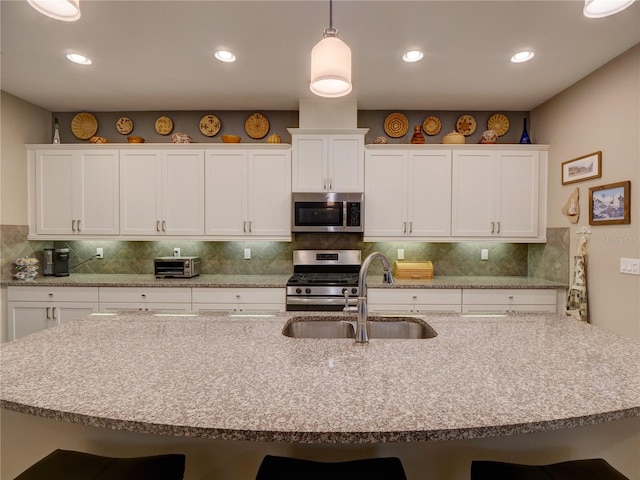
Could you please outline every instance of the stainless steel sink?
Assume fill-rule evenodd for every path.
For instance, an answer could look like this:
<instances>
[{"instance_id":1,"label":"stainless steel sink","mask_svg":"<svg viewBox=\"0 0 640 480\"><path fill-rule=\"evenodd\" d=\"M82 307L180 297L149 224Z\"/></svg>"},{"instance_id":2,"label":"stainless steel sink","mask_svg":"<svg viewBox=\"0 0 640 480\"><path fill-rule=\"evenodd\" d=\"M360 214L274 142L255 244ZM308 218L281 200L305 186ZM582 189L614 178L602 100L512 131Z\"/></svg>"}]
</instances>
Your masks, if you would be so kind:
<instances>
[{"instance_id":1,"label":"stainless steel sink","mask_svg":"<svg viewBox=\"0 0 640 480\"><path fill-rule=\"evenodd\" d=\"M398 317L370 316L367 322L368 336L372 339L424 339L433 338L438 335L433 328L421 319L410 317ZM325 320L312 316L298 316L290 319L283 329L282 334L293 338L355 338L355 320Z\"/></svg>"}]
</instances>

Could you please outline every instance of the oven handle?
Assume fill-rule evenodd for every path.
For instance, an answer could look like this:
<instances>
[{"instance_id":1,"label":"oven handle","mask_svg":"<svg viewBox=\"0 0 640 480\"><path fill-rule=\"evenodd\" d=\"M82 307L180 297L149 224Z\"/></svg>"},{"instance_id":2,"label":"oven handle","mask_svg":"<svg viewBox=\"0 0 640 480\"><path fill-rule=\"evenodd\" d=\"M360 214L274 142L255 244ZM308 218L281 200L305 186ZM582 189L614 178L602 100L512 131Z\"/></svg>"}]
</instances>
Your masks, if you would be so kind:
<instances>
[{"instance_id":1,"label":"oven handle","mask_svg":"<svg viewBox=\"0 0 640 480\"><path fill-rule=\"evenodd\" d=\"M321 306L330 305L345 305L344 297L309 297L287 296L286 303L290 305L317 305ZM357 297L349 297L349 305L357 305Z\"/></svg>"}]
</instances>

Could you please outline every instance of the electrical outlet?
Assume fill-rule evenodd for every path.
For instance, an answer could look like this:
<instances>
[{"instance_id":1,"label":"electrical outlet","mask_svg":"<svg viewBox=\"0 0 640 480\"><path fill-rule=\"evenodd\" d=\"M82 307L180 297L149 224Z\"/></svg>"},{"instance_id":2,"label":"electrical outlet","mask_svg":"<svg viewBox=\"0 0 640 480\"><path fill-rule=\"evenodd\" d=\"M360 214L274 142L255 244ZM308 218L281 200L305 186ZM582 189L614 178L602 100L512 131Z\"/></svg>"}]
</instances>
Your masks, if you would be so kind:
<instances>
[{"instance_id":1,"label":"electrical outlet","mask_svg":"<svg viewBox=\"0 0 640 480\"><path fill-rule=\"evenodd\" d=\"M620 272L625 274L636 275L640 275L640 259L626 258L620 258Z\"/></svg>"},{"instance_id":2,"label":"electrical outlet","mask_svg":"<svg viewBox=\"0 0 640 480\"><path fill-rule=\"evenodd\" d=\"M103 248L96 248L96 258L101 259L103 259L104 258L103 253Z\"/></svg>"},{"instance_id":3,"label":"electrical outlet","mask_svg":"<svg viewBox=\"0 0 640 480\"><path fill-rule=\"evenodd\" d=\"M488 260L488 249L481 249L481 260Z\"/></svg>"},{"instance_id":4,"label":"electrical outlet","mask_svg":"<svg viewBox=\"0 0 640 480\"><path fill-rule=\"evenodd\" d=\"M181 254L181 249L178 247L174 247L173 250L173 256L175 257L179 257Z\"/></svg>"},{"instance_id":5,"label":"electrical outlet","mask_svg":"<svg viewBox=\"0 0 640 480\"><path fill-rule=\"evenodd\" d=\"M244 248L244 259L247 260L251 259L251 249L249 248Z\"/></svg>"},{"instance_id":6,"label":"electrical outlet","mask_svg":"<svg viewBox=\"0 0 640 480\"><path fill-rule=\"evenodd\" d=\"M398 249L397 252L397 259L400 260L404 260L404 249Z\"/></svg>"}]
</instances>

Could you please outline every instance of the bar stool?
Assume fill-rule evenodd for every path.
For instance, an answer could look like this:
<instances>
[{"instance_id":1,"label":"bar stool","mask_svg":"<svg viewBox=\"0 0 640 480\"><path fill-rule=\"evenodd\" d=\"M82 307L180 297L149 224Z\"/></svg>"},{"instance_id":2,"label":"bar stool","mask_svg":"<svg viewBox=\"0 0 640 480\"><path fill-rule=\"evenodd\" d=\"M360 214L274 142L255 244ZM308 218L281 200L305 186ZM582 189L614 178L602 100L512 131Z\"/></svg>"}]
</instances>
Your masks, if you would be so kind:
<instances>
[{"instance_id":1,"label":"bar stool","mask_svg":"<svg viewBox=\"0 0 640 480\"><path fill-rule=\"evenodd\" d=\"M584 459L539 466L490 461L483 461L473 460L471 466L471 480L630 480L623 475L603 459Z\"/></svg>"},{"instance_id":2,"label":"bar stool","mask_svg":"<svg viewBox=\"0 0 640 480\"><path fill-rule=\"evenodd\" d=\"M182 480L184 476L185 462L185 456L181 454L174 454L129 458L114 458L74 451L58 449L42 459L17 476L14 480L158 480Z\"/></svg>"},{"instance_id":3,"label":"bar stool","mask_svg":"<svg viewBox=\"0 0 640 480\"><path fill-rule=\"evenodd\" d=\"M257 473L256 480L352 480L358 478L365 478L369 480L406 480L406 476L400 459L395 457L366 459L341 462L321 462L285 457L266 455L263 460Z\"/></svg>"}]
</instances>

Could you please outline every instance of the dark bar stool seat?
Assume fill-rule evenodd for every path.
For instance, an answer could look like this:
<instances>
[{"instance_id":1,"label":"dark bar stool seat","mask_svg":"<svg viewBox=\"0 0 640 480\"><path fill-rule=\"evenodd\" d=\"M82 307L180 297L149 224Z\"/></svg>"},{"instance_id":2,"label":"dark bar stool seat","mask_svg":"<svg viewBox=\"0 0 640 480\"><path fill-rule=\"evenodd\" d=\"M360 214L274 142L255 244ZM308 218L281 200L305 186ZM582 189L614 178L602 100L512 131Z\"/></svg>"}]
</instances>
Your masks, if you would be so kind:
<instances>
[{"instance_id":1,"label":"dark bar stool seat","mask_svg":"<svg viewBox=\"0 0 640 480\"><path fill-rule=\"evenodd\" d=\"M351 480L362 478L369 480L406 480L406 476L400 459L395 457L367 459L341 462L321 462L268 455L263 459L255 480Z\"/></svg>"},{"instance_id":2,"label":"dark bar stool seat","mask_svg":"<svg viewBox=\"0 0 640 480\"><path fill-rule=\"evenodd\" d=\"M473 461L471 465L471 480L629 480L603 459L585 459L540 466L509 463L493 461Z\"/></svg>"},{"instance_id":3,"label":"dark bar stool seat","mask_svg":"<svg viewBox=\"0 0 640 480\"><path fill-rule=\"evenodd\" d=\"M74 451L58 449L36 463L19 475L15 480L182 480L184 476L185 462L185 456L181 454L170 454L131 458L114 458Z\"/></svg>"}]
</instances>

